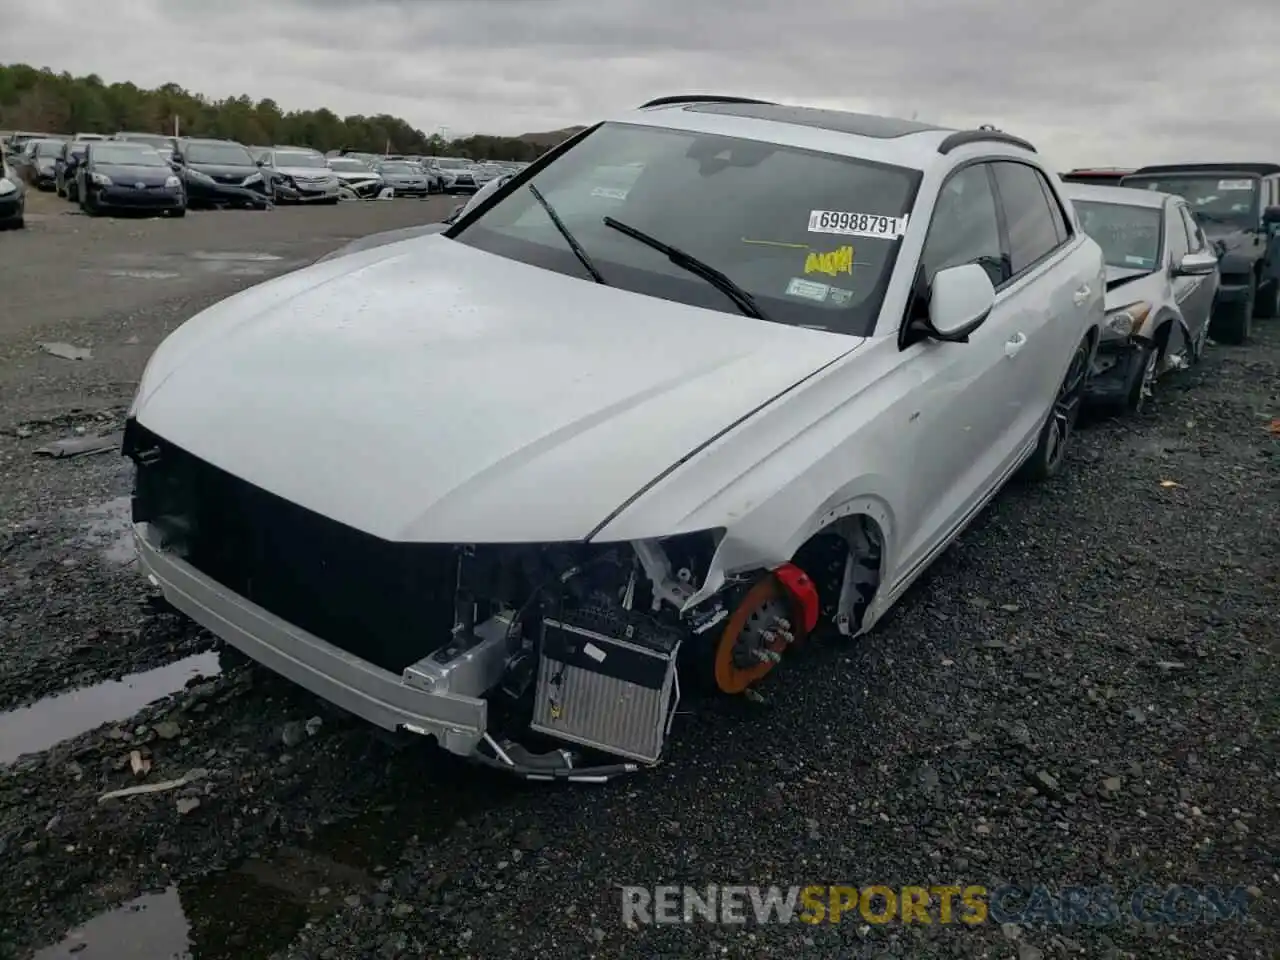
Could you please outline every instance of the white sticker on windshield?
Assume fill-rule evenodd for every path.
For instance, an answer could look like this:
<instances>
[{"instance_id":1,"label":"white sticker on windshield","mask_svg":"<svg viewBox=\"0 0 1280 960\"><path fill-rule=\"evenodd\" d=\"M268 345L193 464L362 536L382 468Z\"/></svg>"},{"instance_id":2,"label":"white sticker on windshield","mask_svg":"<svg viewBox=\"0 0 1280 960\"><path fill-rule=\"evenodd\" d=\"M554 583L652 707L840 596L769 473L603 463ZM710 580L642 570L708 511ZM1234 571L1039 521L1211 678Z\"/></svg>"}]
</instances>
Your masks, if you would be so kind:
<instances>
[{"instance_id":1,"label":"white sticker on windshield","mask_svg":"<svg viewBox=\"0 0 1280 960\"><path fill-rule=\"evenodd\" d=\"M834 287L829 287L829 299L831 303L840 306L844 306L851 303L854 295L852 290Z\"/></svg>"},{"instance_id":2,"label":"white sticker on windshield","mask_svg":"<svg viewBox=\"0 0 1280 960\"><path fill-rule=\"evenodd\" d=\"M1217 189L1224 191L1243 191L1252 190L1254 181L1247 179L1240 180L1219 180Z\"/></svg>"},{"instance_id":3,"label":"white sticker on windshield","mask_svg":"<svg viewBox=\"0 0 1280 960\"><path fill-rule=\"evenodd\" d=\"M814 210L809 214L808 227L809 232L844 236L891 239L899 237L905 233L907 222L907 216L899 218L861 213L849 212Z\"/></svg>"},{"instance_id":4,"label":"white sticker on windshield","mask_svg":"<svg viewBox=\"0 0 1280 960\"><path fill-rule=\"evenodd\" d=\"M787 295L813 300L817 302L824 302L828 296L831 288L827 285L794 277L789 283L785 291Z\"/></svg>"},{"instance_id":5,"label":"white sticker on windshield","mask_svg":"<svg viewBox=\"0 0 1280 960\"><path fill-rule=\"evenodd\" d=\"M629 191L614 188L602 187L596 187L591 192L591 196L621 201L626 200Z\"/></svg>"}]
</instances>

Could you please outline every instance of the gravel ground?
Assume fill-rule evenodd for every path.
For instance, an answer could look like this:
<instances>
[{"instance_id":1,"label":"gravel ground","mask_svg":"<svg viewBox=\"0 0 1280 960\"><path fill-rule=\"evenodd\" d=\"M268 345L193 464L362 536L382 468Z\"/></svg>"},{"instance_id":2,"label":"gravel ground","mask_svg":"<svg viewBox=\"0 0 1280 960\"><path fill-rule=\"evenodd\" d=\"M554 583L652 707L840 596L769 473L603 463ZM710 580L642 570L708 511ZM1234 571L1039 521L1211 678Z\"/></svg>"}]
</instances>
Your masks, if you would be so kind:
<instances>
[{"instance_id":1,"label":"gravel ground","mask_svg":"<svg viewBox=\"0 0 1280 960\"><path fill-rule=\"evenodd\" d=\"M200 958L779 956L1275 957L1280 836L1277 743L1277 502L1280 324L1268 323L1249 348L1213 348L1206 363L1163 384L1158 402L1138 420L1095 422L1080 433L1069 472L1049 486L1008 488L869 639L817 639L768 682L766 704L694 702L679 720L670 761L654 772L596 789L539 789L507 782L367 729L230 653L173 697L0 767L0 949L21 957L73 934L45 956L150 960L187 949ZM0 325L0 521L0 709L209 650L217 643L152 604L118 545L127 475L117 456L38 460L32 451L52 438L116 429L147 350L184 315L260 276L182 267L180 280L86 281L128 256L187 264L192 252L236 250L280 255L281 261L232 261L273 272L318 255L348 236L405 225L441 210L409 203L191 216L185 221L91 221L51 214L23 236L0 236L1 262L18 264L22 317ZM1211 926L1112 925L1104 928L872 924L624 927L618 886L663 884L1113 885L1125 900L1138 884L1251 887L1251 920ZM38 340L92 346L94 358L68 362L40 354ZM187 777L174 791L99 801L107 790ZM131 751L150 771L130 772Z\"/></svg>"}]
</instances>

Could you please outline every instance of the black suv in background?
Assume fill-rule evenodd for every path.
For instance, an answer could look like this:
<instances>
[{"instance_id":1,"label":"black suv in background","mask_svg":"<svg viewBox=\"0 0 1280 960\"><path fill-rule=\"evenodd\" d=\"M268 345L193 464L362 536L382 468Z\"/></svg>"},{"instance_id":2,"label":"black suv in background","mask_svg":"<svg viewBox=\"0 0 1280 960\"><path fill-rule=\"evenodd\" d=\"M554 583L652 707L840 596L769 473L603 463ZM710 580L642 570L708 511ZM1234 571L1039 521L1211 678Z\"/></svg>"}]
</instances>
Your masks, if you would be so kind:
<instances>
[{"instance_id":1,"label":"black suv in background","mask_svg":"<svg viewBox=\"0 0 1280 960\"><path fill-rule=\"evenodd\" d=\"M173 155L173 168L182 182L188 206L244 206L265 210L270 204L266 182L256 160L245 146L235 141L208 139L182 138L178 142Z\"/></svg>"},{"instance_id":2,"label":"black suv in background","mask_svg":"<svg viewBox=\"0 0 1280 960\"><path fill-rule=\"evenodd\" d=\"M1185 197L1196 220L1220 257L1221 282L1215 305L1212 329L1213 337L1229 343L1243 343L1250 335L1253 319L1280 317L1280 164L1254 162L1169 164L1143 167L1122 179L1122 187L1157 190Z\"/></svg>"}]
</instances>

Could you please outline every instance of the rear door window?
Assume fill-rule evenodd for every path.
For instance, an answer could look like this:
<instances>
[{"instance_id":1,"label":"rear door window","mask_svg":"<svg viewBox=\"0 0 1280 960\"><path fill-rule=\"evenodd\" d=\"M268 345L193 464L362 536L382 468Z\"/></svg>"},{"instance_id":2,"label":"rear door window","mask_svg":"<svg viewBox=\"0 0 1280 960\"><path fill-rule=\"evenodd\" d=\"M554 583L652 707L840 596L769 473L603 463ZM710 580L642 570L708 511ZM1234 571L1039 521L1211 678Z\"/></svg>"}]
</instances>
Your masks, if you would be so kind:
<instances>
[{"instance_id":1,"label":"rear door window","mask_svg":"<svg viewBox=\"0 0 1280 960\"><path fill-rule=\"evenodd\" d=\"M1048 186L1035 168L1022 163L1001 161L993 164L997 187L1006 222L1012 273L1016 276L1032 267L1048 256L1061 244L1058 227L1046 193Z\"/></svg>"}]
</instances>

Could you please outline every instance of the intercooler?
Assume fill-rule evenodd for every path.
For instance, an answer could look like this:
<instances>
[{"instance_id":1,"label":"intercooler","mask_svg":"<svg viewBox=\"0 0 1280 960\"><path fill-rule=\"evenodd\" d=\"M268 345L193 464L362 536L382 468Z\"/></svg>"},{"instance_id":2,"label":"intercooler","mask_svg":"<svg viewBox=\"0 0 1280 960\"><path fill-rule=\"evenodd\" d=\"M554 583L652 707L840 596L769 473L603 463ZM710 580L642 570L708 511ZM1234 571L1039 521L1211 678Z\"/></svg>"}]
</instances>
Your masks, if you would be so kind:
<instances>
[{"instance_id":1,"label":"intercooler","mask_svg":"<svg viewBox=\"0 0 1280 960\"><path fill-rule=\"evenodd\" d=\"M596 602L545 620L531 729L550 736L652 764L659 760L678 694L676 665L681 633L645 615Z\"/></svg>"}]
</instances>

